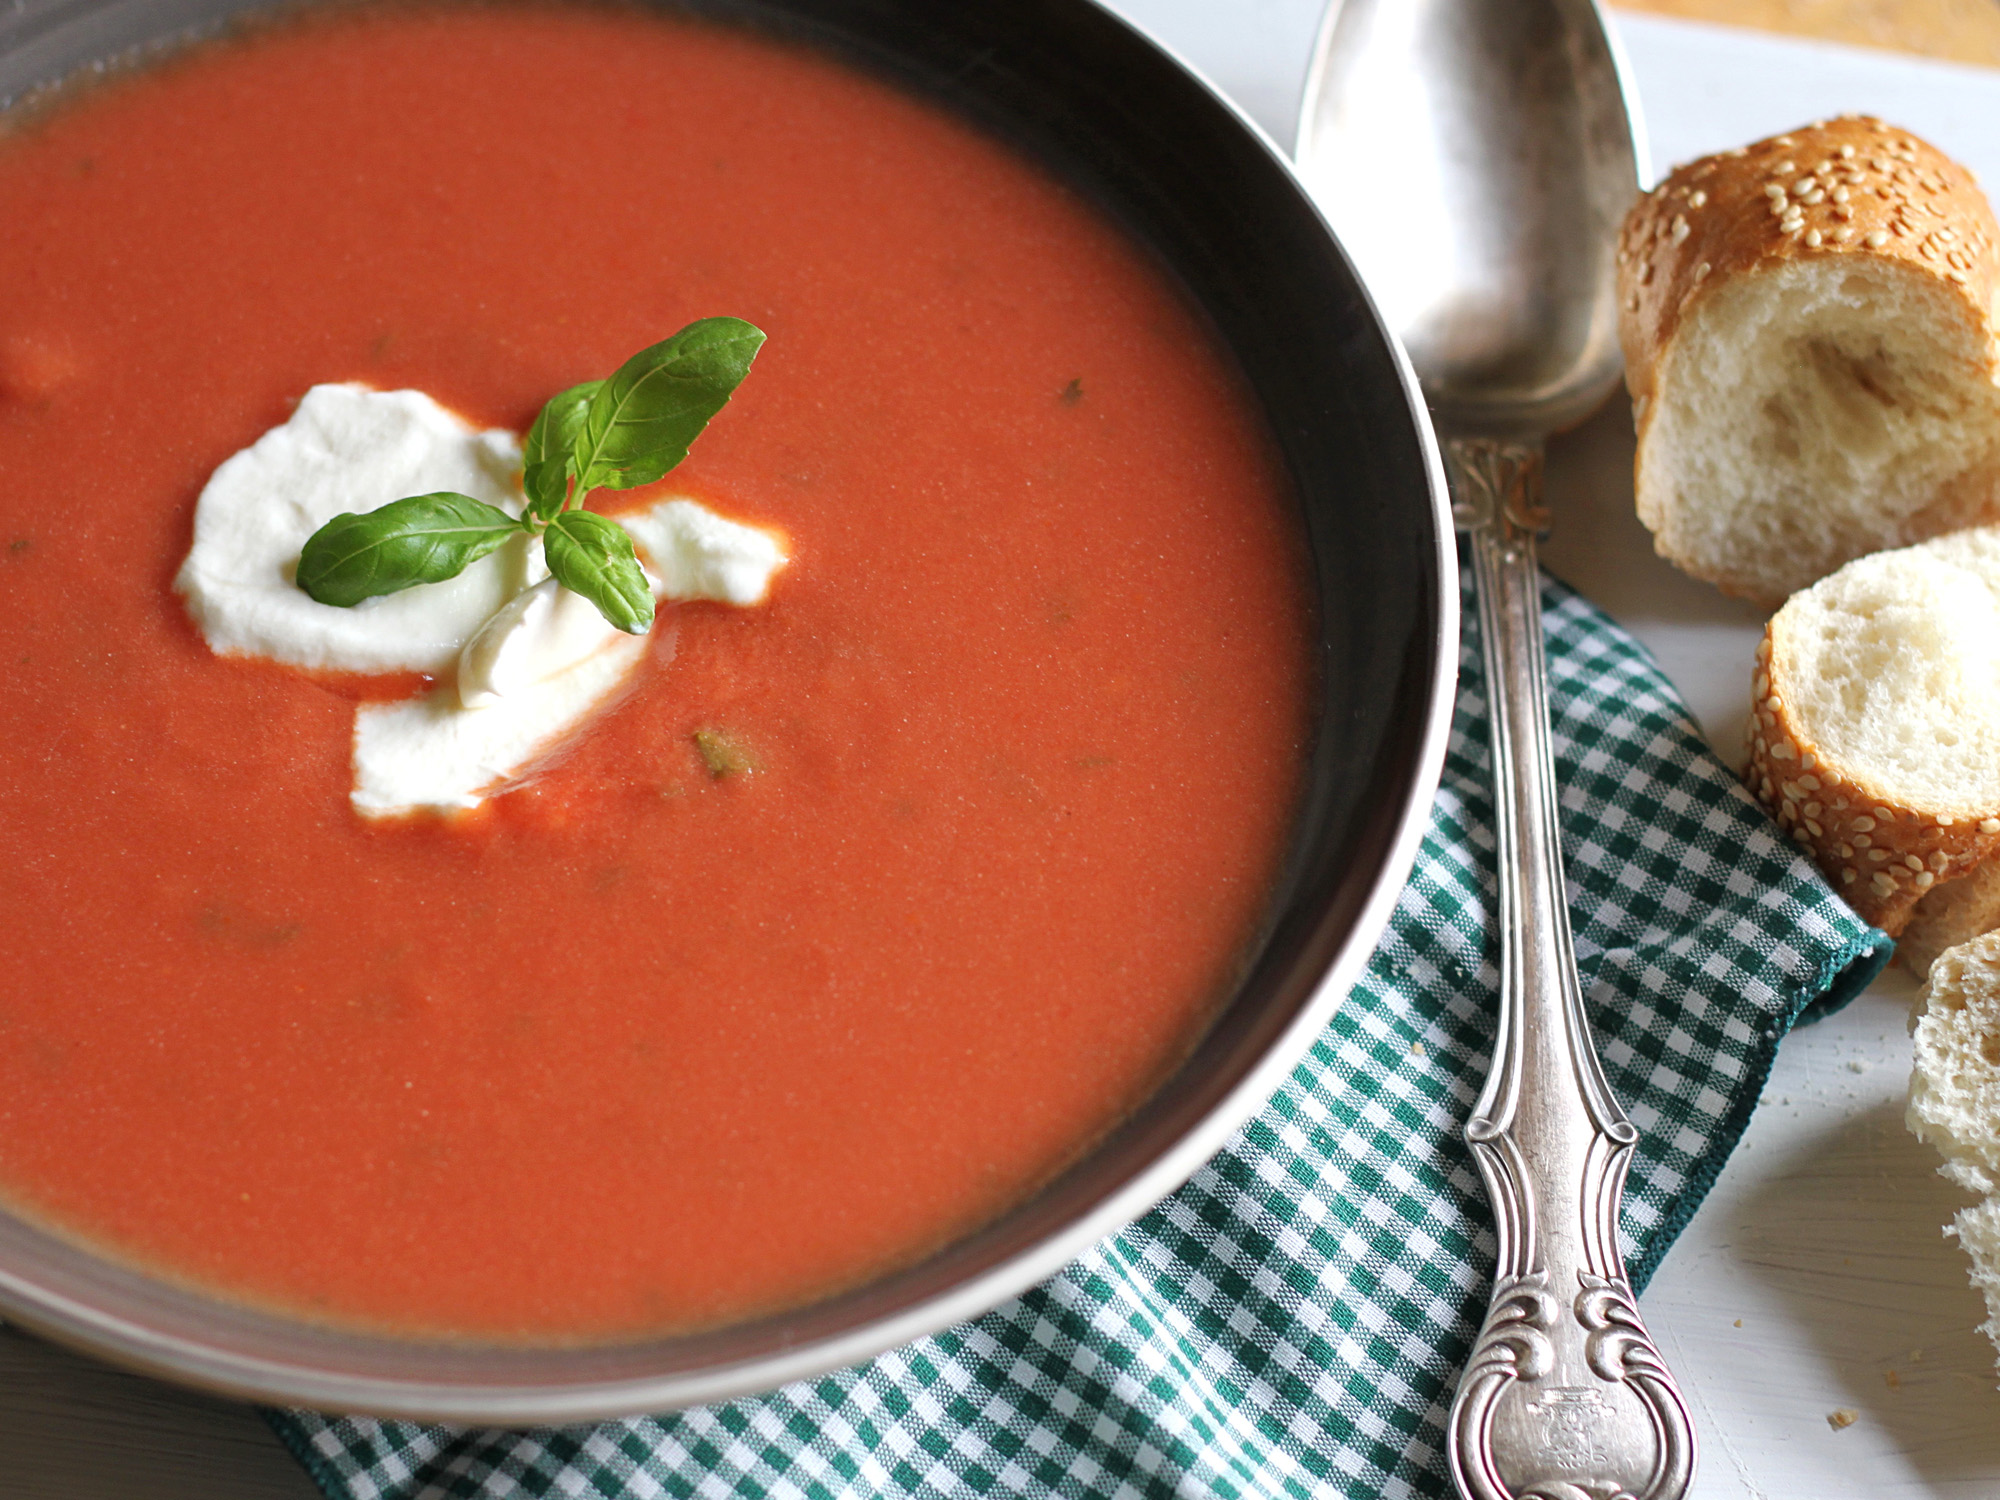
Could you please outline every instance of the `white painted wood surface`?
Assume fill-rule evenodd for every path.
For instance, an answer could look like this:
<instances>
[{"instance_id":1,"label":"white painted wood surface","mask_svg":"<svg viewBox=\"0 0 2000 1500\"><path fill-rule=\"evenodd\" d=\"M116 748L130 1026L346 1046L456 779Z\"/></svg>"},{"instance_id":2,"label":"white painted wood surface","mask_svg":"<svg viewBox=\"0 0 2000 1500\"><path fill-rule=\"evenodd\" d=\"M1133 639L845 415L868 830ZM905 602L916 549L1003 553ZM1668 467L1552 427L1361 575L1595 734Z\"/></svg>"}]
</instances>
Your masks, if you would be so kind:
<instances>
[{"instance_id":1,"label":"white painted wood surface","mask_svg":"<svg viewBox=\"0 0 2000 1500\"><path fill-rule=\"evenodd\" d=\"M1696 1500L1959 1500L2000 1496L2000 1401L1991 1346L1973 1330L1984 1314L1957 1249L1940 1231L1961 1200L1902 1126L1910 984L1893 974L1837 1018L1797 1033L1784 1045L1764 1103L1705 1206L1670 1254L1644 1300L1647 1316L1693 1397L1705 1451ZM248 1408L177 1391L0 1330L0 1497L9 1500L302 1500L317 1493ZM1648 118L1656 167L1842 110L1871 110L1924 134L2000 183L2000 74L1646 18L1619 17ZM1630 509L1631 429L1621 403L1554 447L1549 475L1559 528L1546 553L1550 566L1628 625L1653 649L1726 754L1737 742L1759 614L1686 580L1655 558ZM1280 140L1289 141L1319 0L1114 0L1116 7L1206 72ZM1853 1413L1850 1426L1831 1426L1833 1412Z\"/></svg>"}]
</instances>

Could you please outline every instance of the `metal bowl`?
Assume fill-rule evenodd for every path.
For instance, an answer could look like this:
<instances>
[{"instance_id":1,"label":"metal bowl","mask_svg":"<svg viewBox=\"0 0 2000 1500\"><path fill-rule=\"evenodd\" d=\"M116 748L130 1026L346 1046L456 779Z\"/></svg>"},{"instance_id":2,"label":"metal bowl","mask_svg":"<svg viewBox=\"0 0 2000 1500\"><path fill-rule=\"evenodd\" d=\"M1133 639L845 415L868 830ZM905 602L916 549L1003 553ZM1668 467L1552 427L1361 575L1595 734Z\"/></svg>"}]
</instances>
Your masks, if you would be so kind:
<instances>
[{"instance_id":1,"label":"metal bowl","mask_svg":"<svg viewBox=\"0 0 2000 1500\"><path fill-rule=\"evenodd\" d=\"M696 0L673 7L812 44L971 118L1079 188L1158 252L1209 318L1261 406L1297 490L1318 596L1322 690L1310 782L1268 936L1241 988L1182 1068L1150 1101L1050 1186L982 1230L916 1265L822 1303L696 1335L581 1347L489 1347L348 1333L227 1303L113 1263L20 1219L0 1212L0 1308L9 1317L123 1364L237 1395L328 1409L490 1424L544 1424L679 1407L764 1389L853 1362L981 1312L1026 1288L1172 1191L1262 1105L1324 1027L1378 936L1415 854L1441 764L1456 658L1456 575L1449 520L1430 430L1406 363L1335 240L1278 150L1227 102L1139 34L1088 0L1023 0L971 7L953 0ZM217 28L258 7L257 0L17 0L0 18L0 99Z\"/></svg>"}]
</instances>

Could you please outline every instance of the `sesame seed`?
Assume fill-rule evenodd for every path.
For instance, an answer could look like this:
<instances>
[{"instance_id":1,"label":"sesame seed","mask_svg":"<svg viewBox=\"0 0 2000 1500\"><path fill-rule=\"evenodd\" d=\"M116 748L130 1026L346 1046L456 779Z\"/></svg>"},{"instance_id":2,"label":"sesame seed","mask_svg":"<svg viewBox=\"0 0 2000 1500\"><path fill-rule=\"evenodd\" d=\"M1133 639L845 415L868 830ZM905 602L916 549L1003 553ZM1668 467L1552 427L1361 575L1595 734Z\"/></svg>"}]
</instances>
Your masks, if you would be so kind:
<instances>
[{"instance_id":1,"label":"sesame seed","mask_svg":"<svg viewBox=\"0 0 2000 1500\"><path fill-rule=\"evenodd\" d=\"M1769 203L1770 212L1775 216L1782 217L1791 212L1790 205L1784 200L1780 198L1774 198Z\"/></svg>"},{"instance_id":2,"label":"sesame seed","mask_svg":"<svg viewBox=\"0 0 2000 1500\"><path fill-rule=\"evenodd\" d=\"M1843 883L1852 883L1858 878L1858 872L1853 868L1849 867L1843 869L1842 874Z\"/></svg>"},{"instance_id":3,"label":"sesame seed","mask_svg":"<svg viewBox=\"0 0 2000 1500\"><path fill-rule=\"evenodd\" d=\"M1915 854L1905 856L1904 862L1910 869L1920 871L1924 868L1922 859Z\"/></svg>"},{"instance_id":4,"label":"sesame seed","mask_svg":"<svg viewBox=\"0 0 2000 1500\"><path fill-rule=\"evenodd\" d=\"M1756 659L1761 662L1768 660L1771 650L1769 639L1767 635L1759 640L1755 653Z\"/></svg>"},{"instance_id":5,"label":"sesame seed","mask_svg":"<svg viewBox=\"0 0 2000 1500\"><path fill-rule=\"evenodd\" d=\"M1851 197L1850 189L1846 186L1837 186L1832 190L1831 197L1837 203L1845 204Z\"/></svg>"},{"instance_id":6,"label":"sesame seed","mask_svg":"<svg viewBox=\"0 0 2000 1500\"><path fill-rule=\"evenodd\" d=\"M1931 868L1936 871L1941 872L1949 867L1950 859L1944 851L1940 850L1933 853L1929 862Z\"/></svg>"},{"instance_id":7,"label":"sesame seed","mask_svg":"<svg viewBox=\"0 0 2000 1500\"><path fill-rule=\"evenodd\" d=\"M1856 154L1855 147L1851 144L1843 144L1839 149L1838 154L1841 159L1846 160L1851 160Z\"/></svg>"},{"instance_id":8,"label":"sesame seed","mask_svg":"<svg viewBox=\"0 0 2000 1500\"><path fill-rule=\"evenodd\" d=\"M1876 826L1875 820L1865 816L1855 818L1853 826L1857 832L1863 833L1872 832Z\"/></svg>"},{"instance_id":9,"label":"sesame seed","mask_svg":"<svg viewBox=\"0 0 2000 1500\"><path fill-rule=\"evenodd\" d=\"M1810 247L1816 248L1820 246L1823 238L1820 230L1815 228L1805 233L1805 243Z\"/></svg>"},{"instance_id":10,"label":"sesame seed","mask_svg":"<svg viewBox=\"0 0 2000 1500\"><path fill-rule=\"evenodd\" d=\"M1878 871L1871 877L1871 884L1878 893L1886 895L1894 890L1894 881L1883 872Z\"/></svg>"},{"instance_id":11,"label":"sesame seed","mask_svg":"<svg viewBox=\"0 0 2000 1500\"><path fill-rule=\"evenodd\" d=\"M1753 681L1753 692L1760 697L1768 693L1769 676L1764 672L1760 671L1755 674Z\"/></svg>"},{"instance_id":12,"label":"sesame seed","mask_svg":"<svg viewBox=\"0 0 2000 1500\"><path fill-rule=\"evenodd\" d=\"M1685 218L1676 215L1672 230L1672 243L1677 246L1686 240L1690 232L1689 226Z\"/></svg>"},{"instance_id":13,"label":"sesame seed","mask_svg":"<svg viewBox=\"0 0 2000 1500\"><path fill-rule=\"evenodd\" d=\"M1800 770L1812 770L1817 763L1815 756L1809 750L1800 756Z\"/></svg>"},{"instance_id":14,"label":"sesame seed","mask_svg":"<svg viewBox=\"0 0 2000 1500\"><path fill-rule=\"evenodd\" d=\"M1965 285L1968 280L1966 272L1954 268L1946 272L1947 279L1958 285Z\"/></svg>"},{"instance_id":15,"label":"sesame seed","mask_svg":"<svg viewBox=\"0 0 2000 1500\"><path fill-rule=\"evenodd\" d=\"M1783 701L1779 695L1771 694L1766 698L1764 706L1774 713L1782 709Z\"/></svg>"},{"instance_id":16,"label":"sesame seed","mask_svg":"<svg viewBox=\"0 0 2000 1500\"><path fill-rule=\"evenodd\" d=\"M1820 186L1817 181L1812 175L1807 175L1800 178L1791 185L1791 192L1793 196L1802 198Z\"/></svg>"},{"instance_id":17,"label":"sesame seed","mask_svg":"<svg viewBox=\"0 0 2000 1500\"><path fill-rule=\"evenodd\" d=\"M1894 814L1887 808L1878 806L1873 811L1875 818L1880 822L1893 822Z\"/></svg>"},{"instance_id":18,"label":"sesame seed","mask_svg":"<svg viewBox=\"0 0 2000 1500\"><path fill-rule=\"evenodd\" d=\"M1797 755L1796 749L1788 743L1779 743L1772 747L1770 753L1773 758L1787 760L1795 759Z\"/></svg>"},{"instance_id":19,"label":"sesame seed","mask_svg":"<svg viewBox=\"0 0 2000 1500\"><path fill-rule=\"evenodd\" d=\"M1866 857L1872 862L1880 862L1888 859L1888 851L1878 848L1872 848L1867 851Z\"/></svg>"},{"instance_id":20,"label":"sesame seed","mask_svg":"<svg viewBox=\"0 0 2000 1500\"><path fill-rule=\"evenodd\" d=\"M1692 278L1696 283L1707 277L1711 269L1710 263L1705 261L1698 264L1692 274Z\"/></svg>"},{"instance_id":21,"label":"sesame seed","mask_svg":"<svg viewBox=\"0 0 2000 1500\"><path fill-rule=\"evenodd\" d=\"M1773 786L1769 777L1765 777L1760 781L1759 795L1767 801L1773 796Z\"/></svg>"},{"instance_id":22,"label":"sesame seed","mask_svg":"<svg viewBox=\"0 0 2000 1500\"><path fill-rule=\"evenodd\" d=\"M1803 845L1809 845L1811 837L1804 827L1792 829L1791 837L1797 842Z\"/></svg>"},{"instance_id":23,"label":"sesame seed","mask_svg":"<svg viewBox=\"0 0 2000 1500\"><path fill-rule=\"evenodd\" d=\"M1691 208L1699 209L1706 204L1708 195L1701 189L1697 189L1689 194L1688 203Z\"/></svg>"},{"instance_id":24,"label":"sesame seed","mask_svg":"<svg viewBox=\"0 0 2000 1500\"><path fill-rule=\"evenodd\" d=\"M1766 195L1774 199L1781 199L1787 196L1787 191L1784 185L1776 181L1766 183L1764 190Z\"/></svg>"},{"instance_id":25,"label":"sesame seed","mask_svg":"<svg viewBox=\"0 0 2000 1500\"><path fill-rule=\"evenodd\" d=\"M1886 245L1889 237L1887 233L1881 230L1870 231L1864 242L1868 247L1878 249Z\"/></svg>"},{"instance_id":26,"label":"sesame seed","mask_svg":"<svg viewBox=\"0 0 2000 1500\"><path fill-rule=\"evenodd\" d=\"M2000 819L1988 817L1982 820L1978 826L1981 833L1989 834L2000 833Z\"/></svg>"},{"instance_id":27,"label":"sesame seed","mask_svg":"<svg viewBox=\"0 0 2000 1500\"><path fill-rule=\"evenodd\" d=\"M1815 186L1811 191L1804 195L1802 202L1809 206L1814 206L1824 201L1827 195L1822 188Z\"/></svg>"},{"instance_id":28,"label":"sesame seed","mask_svg":"<svg viewBox=\"0 0 2000 1500\"><path fill-rule=\"evenodd\" d=\"M1857 834L1853 840L1855 847L1863 849L1871 848L1872 841L1866 833L1862 834Z\"/></svg>"},{"instance_id":29,"label":"sesame seed","mask_svg":"<svg viewBox=\"0 0 2000 1500\"><path fill-rule=\"evenodd\" d=\"M1787 175L1797 170L1796 163L1789 160L1780 163L1774 168L1774 172L1779 175ZM1790 145L1789 141L1782 138L1775 144L1784 145Z\"/></svg>"},{"instance_id":30,"label":"sesame seed","mask_svg":"<svg viewBox=\"0 0 2000 1500\"><path fill-rule=\"evenodd\" d=\"M1821 789L1821 782L1815 777L1808 775L1800 777L1798 785L1806 791L1816 791Z\"/></svg>"},{"instance_id":31,"label":"sesame seed","mask_svg":"<svg viewBox=\"0 0 2000 1500\"><path fill-rule=\"evenodd\" d=\"M1936 878L1928 871L1920 871L1914 878L1915 885L1920 888L1927 888L1933 884Z\"/></svg>"},{"instance_id":32,"label":"sesame seed","mask_svg":"<svg viewBox=\"0 0 2000 1500\"><path fill-rule=\"evenodd\" d=\"M1805 827L1811 836L1817 838L1823 835L1823 830L1817 822L1809 818L1805 822Z\"/></svg>"},{"instance_id":33,"label":"sesame seed","mask_svg":"<svg viewBox=\"0 0 2000 1500\"><path fill-rule=\"evenodd\" d=\"M1842 204L1834 206L1831 212L1836 219L1844 222L1852 218L1853 211L1850 206Z\"/></svg>"},{"instance_id":34,"label":"sesame seed","mask_svg":"<svg viewBox=\"0 0 2000 1500\"><path fill-rule=\"evenodd\" d=\"M1851 226L1843 225L1832 231L1832 238L1839 243L1846 243L1854 238L1854 231Z\"/></svg>"},{"instance_id":35,"label":"sesame seed","mask_svg":"<svg viewBox=\"0 0 2000 1500\"><path fill-rule=\"evenodd\" d=\"M1804 805L1802 809L1803 814L1810 818L1818 818L1823 810L1820 802L1814 801Z\"/></svg>"}]
</instances>

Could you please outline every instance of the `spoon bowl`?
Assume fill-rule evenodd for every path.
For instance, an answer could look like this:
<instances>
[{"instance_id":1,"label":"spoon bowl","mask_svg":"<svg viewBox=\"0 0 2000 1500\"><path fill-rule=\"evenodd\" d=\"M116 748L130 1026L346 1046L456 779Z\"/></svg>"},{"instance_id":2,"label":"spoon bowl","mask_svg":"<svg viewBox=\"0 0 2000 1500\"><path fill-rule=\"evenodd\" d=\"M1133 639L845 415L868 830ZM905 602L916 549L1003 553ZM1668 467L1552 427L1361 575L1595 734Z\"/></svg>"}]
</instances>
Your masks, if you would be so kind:
<instances>
[{"instance_id":1,"label":"spoon bowl","mask_svg":"<svg viewBox=\"0 0 2000 1500\"><path fill-rule=\"evenodd\" d=\"M1558 0L1528 5L1452 0L1338 0L1328 12L1308 79L1297 154L1301 172L1336 223L1391 328L1399 333L1441 427L1505 436L1561 430L1587 417L1615 385L1620 373L1614 267L1616 229L1633 196L1643 155L1618 56L1588 0Z\"/></svg>"}]
</instances>

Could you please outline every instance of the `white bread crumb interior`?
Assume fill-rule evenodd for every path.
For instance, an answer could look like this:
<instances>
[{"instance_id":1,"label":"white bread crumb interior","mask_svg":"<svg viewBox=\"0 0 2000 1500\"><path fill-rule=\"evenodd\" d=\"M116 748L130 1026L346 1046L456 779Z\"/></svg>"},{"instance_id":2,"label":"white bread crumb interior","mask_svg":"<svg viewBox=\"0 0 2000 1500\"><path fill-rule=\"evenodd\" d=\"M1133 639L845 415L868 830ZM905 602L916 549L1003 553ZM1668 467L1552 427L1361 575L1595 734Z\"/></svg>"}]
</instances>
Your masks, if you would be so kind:
<instances>
[{"instance_id":1,"label":"white bread crumb interior","mask_svg":"<svg viewBox=\"0 0 2000 1500\"><path fill-rule=\"evenodd\" d=\"M1982 528L1855 560L1788 603L1774 632L1774 649L1783 661L1783 694L1796 733L1820 748L1820 759L1892 804L1968 818L2000 807L2000 528Z\"/></svg>"},{"instance_id":2,"label":"white bread crumb interior","mask_svg":"<svg viewBox=\"0 0 2000 1500\"><path fill-rule=\"evenodd\" d=\"M1748 785L1787 834L1806 849L1855 911L1893 936L1902 933L1921 902L2000 857L2000 527L1985 527L1858 559L1790 599L1768 623L1754 672Z\"/></svg>"},{"instance_id":3,"label":"white bread crumb interior","mask_svg":"<svg viewBox=\"0 0 2000 1500\"><path fill-rule=\"evenodd\" d=\"M1992 932L1939 955L1932 968L1914 1028L1915 1059L1907 1117L1910 1129L1944 1156L1943 1174L1982 1199L1956 1216L1952 1228L1972 1262L1971 1279L1984 1296L1991 1316L1982 1329L2000 1347L2000 932Z\"/></svg>"},{"instance_id":4,"label":"white bread crumb interior","mask_svg":"<svg viewBox=\"0 0 2000 1500\"><path fill-rule=\"evenodd\" d=\"M2000 391L1987 376L1985 340L1963 319L1956 294L1899 263L1846 257L1787 261L1719 287L1687 317L1663 362L1637 478L1638 510L1665 555L1752 598L1780 598L1859 555L1901 545L1984 519L2000 486Z\"/></svg>"}]
</instances>

